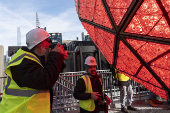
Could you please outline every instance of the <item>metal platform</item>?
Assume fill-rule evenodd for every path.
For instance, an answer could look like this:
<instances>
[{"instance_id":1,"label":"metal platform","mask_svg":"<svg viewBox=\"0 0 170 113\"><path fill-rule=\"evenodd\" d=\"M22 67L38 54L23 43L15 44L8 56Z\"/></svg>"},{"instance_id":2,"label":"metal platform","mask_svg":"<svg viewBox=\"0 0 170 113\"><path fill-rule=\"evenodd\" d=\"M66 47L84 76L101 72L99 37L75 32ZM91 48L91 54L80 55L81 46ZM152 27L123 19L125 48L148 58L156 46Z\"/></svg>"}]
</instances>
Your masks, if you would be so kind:
<instances>
[{"instance_id":1,"label":"metal platform","mask_svg":"<svg viewBox=\"0 0 170 113\"><path fill-rule=\"evenodd\" d=\"M138 110L136 111L130 111L130 113L170 113L170 110L168 110L168 105L166 101L162 104L158 104L157 103L158 107L152 107L151 105L147 104L147 100L143 99L144 100L137 100L133 101L132 106L136 107ZM109 111L109 113L121 113L121 108L120 103L117 99L117 101L113 101L115 102L114 105L112 105Z\"/></svg>"},{"instance_id":2,"label":"metal platform","mask_svg":"<svg viewBox=\"0 0 170 113\"><path fill-rule=\"evenodd\" d=\"M158 107L153 107L148 104L147 103L147 99L142 99L144 100L134 100L132 104L132 106L136 107L138 110L136 111L130 111L130 113L170 113L170 110L168 110L168 106L166 101L162 104L158 104L157 103ZM124 113L122 112L121 112L121 108L119 100L114 100L114 103L111 105L110 106L108 113ZM66 112L60 111L56 112L58 111L54 112L55 113L79 113L79 110L74 110L76 111L68 111Z\"/></svg>"}]
</instances>

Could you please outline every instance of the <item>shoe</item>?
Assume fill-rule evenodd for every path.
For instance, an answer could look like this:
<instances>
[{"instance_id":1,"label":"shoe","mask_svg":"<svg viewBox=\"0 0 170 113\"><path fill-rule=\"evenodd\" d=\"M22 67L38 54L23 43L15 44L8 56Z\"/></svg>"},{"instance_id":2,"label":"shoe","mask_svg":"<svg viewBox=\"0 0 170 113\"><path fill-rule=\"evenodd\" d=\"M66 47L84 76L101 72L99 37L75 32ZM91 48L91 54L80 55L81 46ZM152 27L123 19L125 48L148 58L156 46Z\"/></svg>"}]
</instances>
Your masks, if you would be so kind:
<instances>
[{"instance_id":1,"label":"shoe","mask_svg":"<svg viewBox=\"0 0 170 113\"><path fill-rule=\"evenodd\" d=\"M162 104L164 102L162 101L156 100L152 100L153 103L158 104Z\"/></svg>"},{"instance_id":2,"label":"shoe","mask_svg":"<svg viewBox=\"0 0 170 113\"><path fill-rule=\"evenodd\" d=\"M147 101L147 104L151 105L153 107L158 107L158 105L154 104L152 100L151 99Z\"/></svg>"},{"instance_id":3,"label":"shoe","mask_svg":"<svg viewBox=\"0 0 170 113\"><path fill-rule=\"evenodd\" d=\"M122 110L121 111L125 113L131 113L124 107L120 109Z\"/></svg>"},{"instance_id":4,"label":"shoe","mask_svg":"<svg viewBox=\"0 0 170 113\"><path fill-rule=\"evenodd\" d=\"M137 111L137 108L134 107L130 105L131 106L127 106L127 109L130 110Z\"/></svg>"}]
</instances>

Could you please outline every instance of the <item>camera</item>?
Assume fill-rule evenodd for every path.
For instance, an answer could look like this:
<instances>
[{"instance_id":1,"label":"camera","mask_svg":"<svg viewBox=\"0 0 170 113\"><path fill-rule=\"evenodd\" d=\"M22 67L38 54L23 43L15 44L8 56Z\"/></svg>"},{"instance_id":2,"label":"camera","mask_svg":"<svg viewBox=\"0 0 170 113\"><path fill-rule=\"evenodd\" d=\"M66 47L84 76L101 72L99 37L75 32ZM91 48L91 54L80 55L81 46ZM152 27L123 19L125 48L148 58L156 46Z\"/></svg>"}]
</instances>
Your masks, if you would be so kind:
<instances>
[{"instance_id":1,"label":"camera","mask_svg":"<svg viewBox=\"0 0 170 113\"><path fill-rule=\"evenodd\" d=\"M53 42L52 44L51 42L49 48L54 49L56 46L58 42ZM67 47L65 43L64 43L60 45L63 45L65 51L66 49L67 51Z\"/></svg>"}]
</instances>

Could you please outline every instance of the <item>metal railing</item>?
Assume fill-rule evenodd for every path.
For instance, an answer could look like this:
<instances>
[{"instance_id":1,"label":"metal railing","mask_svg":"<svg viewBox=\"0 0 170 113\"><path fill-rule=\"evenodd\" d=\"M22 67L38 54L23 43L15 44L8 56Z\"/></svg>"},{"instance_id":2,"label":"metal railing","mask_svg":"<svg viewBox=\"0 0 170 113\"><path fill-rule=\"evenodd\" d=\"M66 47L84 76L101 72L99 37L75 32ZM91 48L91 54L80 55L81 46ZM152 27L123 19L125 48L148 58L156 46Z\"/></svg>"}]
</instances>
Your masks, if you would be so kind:
<instances>
[{"instance_id":1,"label":"metal railing","mask_svg":"<svg viewBox=\"0 0 170 113\"><path fill-rule=\"evenodd\" d=\"M3 95L3 90L5 86L5 84L6 76L2 77L0 77L0 100L1 102L2 93ZM5 74L4 73L4 75L5 75Z\"/></svg>"},{"instance_id":2,"label":"metal railing","mask_svg":"<svg viewBox=\"0 0 170 113\"><path fill-rule=\"evenodd\" d=\"M66 111L74 111L79 110L79 106L78 102L79 102L78 100L74 99L73 94L74 88L76 84L76 82L85 72L86 71L81 71L79 72L69 72L61 73L53 88L53 111L57 113L58 113L57 111L63 112ZM112 73L108 70L97 70L97 72L101 75L103 84L103 89L105 93L106 94L113 100L111 101L118 100L120 97L120 93L119 88L118 86L114 86L114 82L113 84L114 78L112 77ZM132 81L132 86L134 91L134 95L133 98L138 98L136 99L141 100L141 97L146 96L150 93L148 91L146 88L142 87L142 85L137 83L134 81ZM0 79L6 79L6 77L0 77ZM2 93L1 91L0 93Z\"/></svg>"},{"instance_id":3,"label":"metal railing","mask_svg":"<svg viewBox=\"0 0 170 113\"><path fill-rule=\"evenodd\" d=\"M74 88L76 84L76 80L77 80L83 75L84 71L80 71L82 72L73 72L61 73L59 78L56 83L54 87L55 93L53 94L57 96L54 96L53 109L54 110L70 111L79 110L79 107L78 100L74 99L73 94ZM118 100L119 100L120 96L119 86L114 86L114 82L113 84L114 78L112 77L112 73L108 70L97 70L97 72L101 75L103 84L103 89L105 93L106 94L113 100L111 101ZM132 97L138 99L136 100L141 100L141 97L146 96L148 96L149 92L146 88L142 87L142 85L137 83L134 81L132 81L132 87L134 91L134 96Z\"/></svg>"}]
</instances>

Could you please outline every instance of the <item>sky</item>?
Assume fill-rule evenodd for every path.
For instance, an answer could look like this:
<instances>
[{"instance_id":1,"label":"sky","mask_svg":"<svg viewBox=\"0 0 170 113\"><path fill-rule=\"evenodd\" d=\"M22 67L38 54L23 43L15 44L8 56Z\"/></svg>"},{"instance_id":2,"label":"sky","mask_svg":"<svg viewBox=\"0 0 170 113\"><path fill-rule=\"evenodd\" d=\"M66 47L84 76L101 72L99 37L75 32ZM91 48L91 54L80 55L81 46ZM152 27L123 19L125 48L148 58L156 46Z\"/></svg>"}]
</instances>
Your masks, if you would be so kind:
<instances>
[{"instance_id":1,"label":"sky","mask_svg":"<svg viewBox=\"0 0 170 113\"><path fill-rule=\"evenodd\" d=\"M62 33L62 39L65 40L76 40L76 36L77 37L81 40L81 33L86 31L83 27L79 19L76 11L75 4L74 0L1 0L0 3L0 18L0 45L4 45L4 54L6 54L7 49L8 51L8 46L17 46L17 28L20 27L21 37L21 46L26 46L26 33L35 28L36 28L36 12L37 12L40 24L42 28L46 27L47 32L58 32Z\"/></svg>"}]
</instances>

